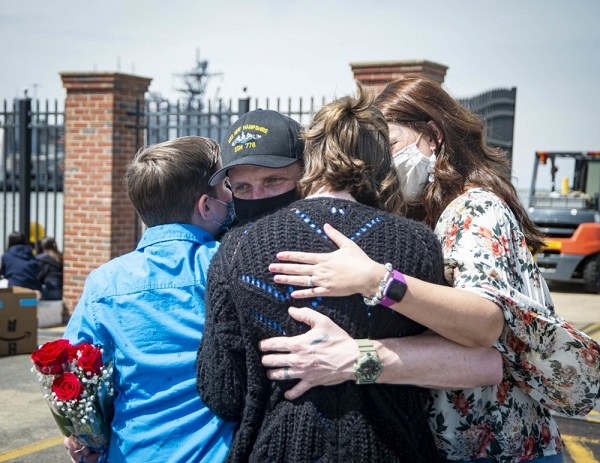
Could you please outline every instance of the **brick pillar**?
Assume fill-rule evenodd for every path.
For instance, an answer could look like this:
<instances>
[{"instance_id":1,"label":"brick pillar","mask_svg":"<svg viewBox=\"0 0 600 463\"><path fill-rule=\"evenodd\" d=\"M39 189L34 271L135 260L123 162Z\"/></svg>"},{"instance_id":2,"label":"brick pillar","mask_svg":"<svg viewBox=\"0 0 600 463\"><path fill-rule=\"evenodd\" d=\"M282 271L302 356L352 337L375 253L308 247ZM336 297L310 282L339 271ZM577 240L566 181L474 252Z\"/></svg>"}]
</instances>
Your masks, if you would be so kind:
<instances>
[{"instance_id":1,"label":"brick pillar","mask_svg":"<svg viewBox=\"0 0 600 463\"><path fill-rule=\"evenodd\" d=\"M129 200L123 181L127 164L136 152L136 116L127 113L135 110L137 101L142 101L152 79L118 73L87 72L83 73L61 73L62 82L67 91L65 111L64 236L64 278L63 299L68 311L72 312L82 292L84 281L90 271L111 259L134 249L136 242L135 231L136 214Z\"/></svg>"},{"instance_id":2,"label":"brick pillar","mask_svg":"<svg viewBox=\"0 0 600 463\"><path fill-rule=\"evenodd\" d=\"M403 60L401 61L392 61L360 62L350 63L351 68L355 79L367 87L372 88L374 92L379 93L387 83L401 76L423 76L431 78L443 84L448 67L434 62L423 60Z\"/></svg>"}]
</instances>

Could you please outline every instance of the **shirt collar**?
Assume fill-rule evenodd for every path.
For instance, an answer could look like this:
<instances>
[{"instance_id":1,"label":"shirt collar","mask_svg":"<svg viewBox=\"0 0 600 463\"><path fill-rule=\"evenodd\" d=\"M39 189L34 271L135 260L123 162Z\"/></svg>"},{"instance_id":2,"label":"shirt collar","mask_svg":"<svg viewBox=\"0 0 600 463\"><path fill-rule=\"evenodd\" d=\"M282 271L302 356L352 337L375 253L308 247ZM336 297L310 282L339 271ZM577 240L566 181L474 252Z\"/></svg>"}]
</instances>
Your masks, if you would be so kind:
<instances>
[{"instance_id":1,"label":"shirt collar","mask_svg":"<svg viewBox=\"0 0 600 463\"><path fill-rule=\"evenodd\" d=\"M138 250L143 248L160 242L176 240L182 240L195 242L199 244L203 244L207 242L215 241L215 237L210 233L196 225L175 223L154 226L147 229L144 233L136 248Z\"/></svg>"}]
</instances>

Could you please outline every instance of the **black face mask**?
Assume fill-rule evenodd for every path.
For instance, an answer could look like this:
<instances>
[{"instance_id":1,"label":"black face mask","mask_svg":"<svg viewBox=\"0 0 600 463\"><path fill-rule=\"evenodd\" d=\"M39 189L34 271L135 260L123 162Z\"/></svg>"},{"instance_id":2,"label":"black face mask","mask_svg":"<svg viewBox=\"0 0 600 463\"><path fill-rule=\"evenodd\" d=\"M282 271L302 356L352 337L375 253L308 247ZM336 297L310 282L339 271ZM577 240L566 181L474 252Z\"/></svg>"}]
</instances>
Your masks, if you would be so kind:
<instances>
[{"instance_id":1,"label":"black face mask","mask_svg":"<svg viewBox=\"0 0 600 463\"><path fill-rule=\"evenodd\" d=\"M253 221L266 214L274 212L280 208L285 206L293 202L298 199L296 188L285 193L275 196L266 198L251 200L245 200L234 197L233 198L236 220L237 224L244 224Z\"/></svg>"}]
</instances>

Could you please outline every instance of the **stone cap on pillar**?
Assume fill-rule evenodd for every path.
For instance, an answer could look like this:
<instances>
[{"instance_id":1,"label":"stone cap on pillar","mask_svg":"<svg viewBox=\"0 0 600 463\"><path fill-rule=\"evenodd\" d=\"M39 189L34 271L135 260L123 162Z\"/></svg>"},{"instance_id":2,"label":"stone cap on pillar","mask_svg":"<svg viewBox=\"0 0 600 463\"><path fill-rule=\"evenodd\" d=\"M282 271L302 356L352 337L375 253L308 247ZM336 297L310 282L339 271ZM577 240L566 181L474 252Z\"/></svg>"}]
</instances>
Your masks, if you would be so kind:
<instances>
[{"instance_id":1,"label":"stone cap on pillar","mask_svg":"<svg viewBox=\"0 0 600 463\"><path fill-rule=\"evenodd\" d=\"M116 90L121 88L134 89L145 93L152 80L151 78L129 74L114 72L60 72L63 85L68 91L88 91Z\"/></svg>"},{"instance_id":2,"label":"stone cap on pillar","mask_svg":"<svg viewBox=\"0 0 600 463\"><path fill-rule=\"evenodd\" d=\"M355 80L368 87L375 87L380 90L389 82L401 76L422 76L430 78L440 83L444 82L446 72L448 67L441 64L425 60L397 60L393 61L385 61L355 62L350 64Z\"/></svg>"}]
</instances>

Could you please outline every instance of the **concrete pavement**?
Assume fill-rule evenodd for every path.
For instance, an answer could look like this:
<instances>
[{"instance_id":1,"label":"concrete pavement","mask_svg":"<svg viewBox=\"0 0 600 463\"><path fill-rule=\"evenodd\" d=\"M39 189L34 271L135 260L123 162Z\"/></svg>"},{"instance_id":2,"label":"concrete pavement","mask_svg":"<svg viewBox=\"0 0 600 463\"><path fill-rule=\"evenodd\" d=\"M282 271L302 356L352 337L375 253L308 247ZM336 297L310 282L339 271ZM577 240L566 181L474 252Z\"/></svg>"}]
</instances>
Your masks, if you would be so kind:
<instances>
[{"instance_id":1,"label":"concrete pavement","mask_svg":"<svg viewBox=\"0 0 600 463\"><path fill-rule=\"evenodd\" d=\"M577 285L561 284L555 283L550 285L553 301L555 305L556 313L571 323L579 329L585 332L600 343L600 295L581 293L581 287Z\"/></svg>"},{"instance_id":2,"label":"concrete pavement","mask_svg":"<svg viewBox=\"0 0 600 463\"><path fill-rule=\"evenodd\" d=\"M0 358L0 462L27 463L48 463L67 462L68 458L62 444L62 438L43 399L35 376L30 370L29 354ZM568 285L552 285L551 289L557 312L564 318L582 328L600 342L600 295L580 294L580 288ZM583 420L560 418L560 424L567 446L566 463L589 463L600 462L600 412L598 408ZM61 337L64 327L38 329L38 344Z\"/></svg>"}]
</instances>

